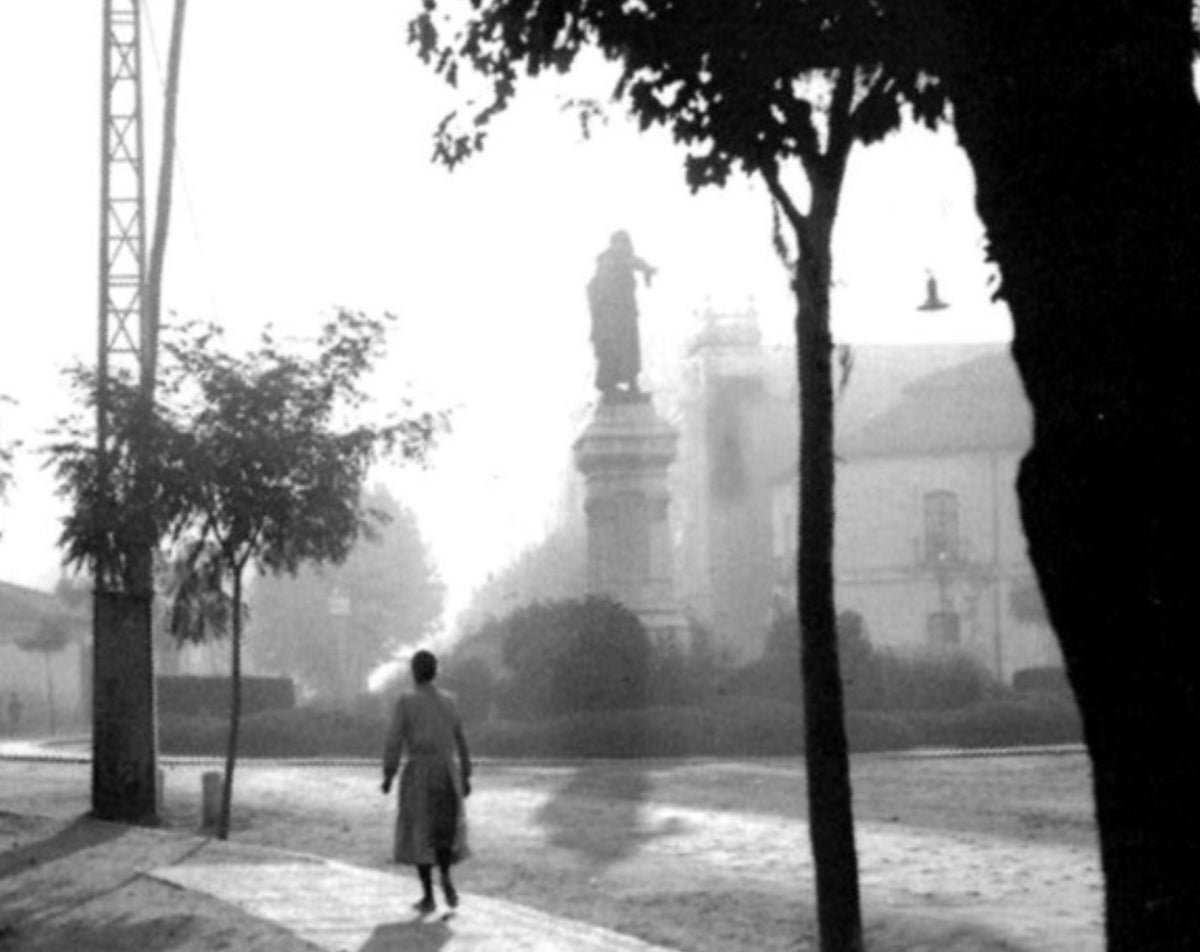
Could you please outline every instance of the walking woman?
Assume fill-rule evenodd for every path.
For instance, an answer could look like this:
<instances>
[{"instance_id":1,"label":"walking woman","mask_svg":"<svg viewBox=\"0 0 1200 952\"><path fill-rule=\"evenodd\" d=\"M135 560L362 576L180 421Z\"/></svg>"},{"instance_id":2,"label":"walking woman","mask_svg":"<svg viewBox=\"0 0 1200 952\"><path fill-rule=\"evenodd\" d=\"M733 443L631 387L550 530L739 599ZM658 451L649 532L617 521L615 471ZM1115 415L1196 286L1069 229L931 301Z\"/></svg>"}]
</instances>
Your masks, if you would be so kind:
<instances>
[{"instance_id":1,"label":"walking woman","mask_svg":"<svg viewBox=\"0 0 1200 952\"><path fill-rule=\"evenodd\" d=\"M395 705L384 754L382 791L387 794L404 757L404 764L400 776L398 813L395 831L394 860L399 864L416 865L422 888L422 897L414 906L422 916L436 911L432 877L433 866L437 865L446 904L452 911L458 906L458 895L451 876L451 866L468 856L464 799L470 794L471 761L455 698L434 685L438 662L432 652L421 650L411 660L413 689L402 694Z\"/></svg>"}]
</instances>

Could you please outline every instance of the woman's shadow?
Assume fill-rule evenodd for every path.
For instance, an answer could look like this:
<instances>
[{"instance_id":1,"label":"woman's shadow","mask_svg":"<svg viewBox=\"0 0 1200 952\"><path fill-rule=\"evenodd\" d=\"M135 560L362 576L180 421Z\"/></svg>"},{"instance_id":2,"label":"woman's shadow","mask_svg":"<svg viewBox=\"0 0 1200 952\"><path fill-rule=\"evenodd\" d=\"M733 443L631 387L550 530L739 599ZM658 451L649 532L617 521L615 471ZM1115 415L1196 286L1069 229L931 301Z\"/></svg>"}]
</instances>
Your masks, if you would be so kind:
<instances>
[{"instance_id":1,"label":"woman's shadow","mask_svg":"<svg viewBox=\"0 0 1200 952\"><path fill-rule=\"evenodd\" d=\"M644 766L635 761L586 763L575 770L570 778L537 813L536 820L547 830L549 844L575 853L587 864L596 867L606 867L632 856L651 840L680 833L684 827L682 821L673 817L651 826L644 814L644 804L648 800L652 785Z\"/></svg>"},{"instance_id":2,"label":"woman's shadow","mask_svg":"<svg viewBox=\"0 0 1200 952\"><path fill-rule=\"evenodd\" d=\"M437 952L445 947L453 936L453 932L446 920L442 919L414 920L381 924L377 926L359 952Z\"/></svg>"}]
</instances>

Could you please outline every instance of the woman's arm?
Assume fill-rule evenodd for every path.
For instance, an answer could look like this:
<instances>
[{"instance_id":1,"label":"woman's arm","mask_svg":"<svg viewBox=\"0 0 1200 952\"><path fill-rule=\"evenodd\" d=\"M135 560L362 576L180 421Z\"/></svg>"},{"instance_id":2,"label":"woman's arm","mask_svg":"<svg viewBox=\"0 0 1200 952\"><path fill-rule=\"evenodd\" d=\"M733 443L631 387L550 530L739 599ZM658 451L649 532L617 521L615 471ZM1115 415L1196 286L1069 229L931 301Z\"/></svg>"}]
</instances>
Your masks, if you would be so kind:
<instances>
[{"instance_id":1,"label":"woman's arm","mask_svg":"<svg viewBox=\"0 0 1200 952\"><path fill-rule=\"evenodd\" d=\"M398 770L402 753L404 740L404 707L402 697L395 705L385 745L383 760L383 780L382 789L385 794L389 791L393 779Z\"/></svg>"},{"instance_id":2,"label":"woman's arm","mask_svg":"<svg viewBox=\"0 0 1200 952\"><path fill-rule=\"evenodd\" d=\"M454 734L461 768L464 796L469 796L471 789L471 779L473 768L467 742L461 721L456 723Z\"/></svg>"}]
</instances>

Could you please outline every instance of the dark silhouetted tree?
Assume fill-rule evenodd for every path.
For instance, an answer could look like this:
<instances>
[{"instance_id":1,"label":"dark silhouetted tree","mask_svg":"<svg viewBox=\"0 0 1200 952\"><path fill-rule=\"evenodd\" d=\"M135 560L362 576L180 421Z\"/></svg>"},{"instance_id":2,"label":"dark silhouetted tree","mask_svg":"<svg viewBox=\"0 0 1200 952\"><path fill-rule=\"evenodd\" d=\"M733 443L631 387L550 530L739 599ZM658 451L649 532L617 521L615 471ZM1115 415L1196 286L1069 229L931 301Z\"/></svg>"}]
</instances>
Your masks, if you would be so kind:
<instances>
[{"instance_id":1,"label":"dark silhouetted tree","mask_svg":"<svg viewBox=\"0 0 1200 952\"><path fill-rule=\"evenodd\" d=\"M856 143L873 143L899 126L905 101L927 123L941 116L944 102L938 85L908 62L886 62L871 45L886 25L877 5L866 0L772 0L751 4L710 0L652 3L531 3L526 0L486 0L464 15L430 1L411 25L411 38L425 60L454 85L465 68L490 82L490 100L464 123L451 115L439 128L435 154L451 168L483 145L490 122L515 96L520 75L569 70L583 48L596 47L621 70L615 93L643 127L663 126L687 149L686 173L691 186L723 185L737 169L758 178L768 187L776 213L776 247L787 264L795 296L801 427L798 580L810 811L822 949L855 950L863 944L833 593L833 384L830 300L833 231L849 154ZM788 168L802 173L803 185L788 185Z\"/></svg>"},{"instance_id":2,"label":"dark silhouetted tree","mask_svg":"<svg viewBox=\"0 0 1200 952\"><path fill-rule=\"evenodd\" d=\"M1018 0L990 5L958 0L840 2L847 29L834 36L802 18L829 5L769 0L760 4L698 0L684 4L508 4L509 18L474 16L487 26L472 52L494 60L505 97L514 94L519 72L570 66L572 48L592 39L653 80L656 60L673 56L679 44L658 28L683 15L707 20L714 43L764 69L779 59L795 68L879 60L892 71L936 78L953 102L956 132L976 171L977 206L1014 320L1014 353L1034 414L1034 445L1022 464L1018 488L1030 552L1082 715L1091 762L1106 886L1106 932L1111 950L1189 947L1200 928L1200 820L1193 805L1200 800L1200 639L1200 595L1192 570L1200 513L1193 461L1200 427L1200 375L1194 357L1192 326L1200 303L1200 177L1194 173L1200 130L1193 75L1196 38L1193 0L1131 4L1126 0ZM632 18L641 32L625 43L609 42ZM429 47L438 40L422 22L415 31ZM679 97L667 95L657 106L676 109ZM706 61L700 76L717 76Z\"/></svg>"},{"instance_id":3,"label":"dark silhouetted tree","mask_svg":"<svg viewBox=\"0 0 1200 952\"><path fill-rule=\"evenodd\" d=\"M1014 320L1014 354L1035 416L1034 441L1017 484L1030 551L1082 714L1093 774L1106 892L1106 933L1111 950L1188 948L1200 930L1200 820L1194 805L1200 798L1200 589L1193 583L1194 541L1200 533L1200 496L1194 491L1200 415L1200 375L1194 355L1192 326L1200 306L1200 270L1194 266L1200 241L1200 118L1193 73L1197 42L1193 0L1018 0L987 4L950 0L807 3L788 0L612 3L505 3L474 6L475 40L467 59L489 60L503 101L515 94L520 73L569 67L578 46L593 41L627 65L621 91L641 94L652 109L681 112L688 100L664 85L655 97L659 61L683 64L698 78L713 84L728 56L746 61L750 69L787 76L812 67L881 63L893 74L914 76L952 98L956 131L976 173L976 203ZM415 25L414 37L429 50L439 45L433 21ZM697 36L715 53L698 62L679 52ZM706 101L715 110L734 112L743 101L722 91ZM786 113L771 120L800 136L805 123ZM846 28L832 33L810 15L838 15ZM743 111L756 135L764 125L761 112ZM455 73L462 58L449 54L437 64ZM471 132L477 146L486 127Z\"/></svg>"},{"instance_id":4,"label":"dark silhouetted tree","mask_svg":"<svg viewBox=\"0 0 1200 952\"><path fill-rule=\"evenodd\" d=\"M1193 329L1200 304L1200 178L1200 114L1194 82L1196 35L1193 0L1130 3L1125 0L1019 0L989 4L950 2L895 4L890 55L936 71L953 101L955 129L976 173L976 204L1014 321L1013 353L1034 413L1034 439L1019 473L1018 490L1029 551L1079 706L1091 762L1106 891L1106 932L1110 951L1193 948L1200 930L1200 758L1200 588L1194 583L1195 541L1200 534L1196 444L1200 438L1200 380Z\"/></svg>"}]
</instances>

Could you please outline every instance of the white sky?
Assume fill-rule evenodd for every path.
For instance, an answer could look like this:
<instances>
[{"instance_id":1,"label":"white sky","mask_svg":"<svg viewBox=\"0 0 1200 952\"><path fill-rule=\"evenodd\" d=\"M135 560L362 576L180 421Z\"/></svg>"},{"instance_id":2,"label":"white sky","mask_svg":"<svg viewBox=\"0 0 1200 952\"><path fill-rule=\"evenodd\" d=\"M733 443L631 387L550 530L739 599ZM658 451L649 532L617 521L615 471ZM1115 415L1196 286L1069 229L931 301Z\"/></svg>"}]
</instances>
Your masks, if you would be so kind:
<instances>
[{"instance_id":1,"label":"white sky","mask_svg":"<svg viewBox=\"0 0 1200 952\"><path fill-rule=\"evenodd\" d=\"M556 497L561 471L592 394L584 285L612 230L628 228L638 251L660 269L653 288L640 299L651 389L654 366L678 359L698 308L756 303L769 341L789 339L793 306L769 241L770 211L764 192L743 181L693 197L683 184L682 155L663 134L641 134L619 114L588 143L557 103L572 96L607 97L612 77L598 64L581 75L530 87L496 129L486 153L453 175L430 164L432 129L454 100L405 46L405 25L416 3L385 0L206 0L189 4L184 53L175 208L167 262L165 308L190 318L215 319L246 340L266 322L303 334L335 305L401 315L379 393L399 394L408 382L437 405L456 408L455 429L428 475L383 474L419 513L450 588L450 613L463 606L474 582L541 533ZM23 436L27 452L45 443L44 430L68 408L57 371L73 358L96 352L101 0L0 1L0 107L7 124L0 176L0 293L7 331L0 353L0 391L20 401L15 409L0 406L0 433ZM861 341L996 340L1009 336L1007 312L990 302L971 172L952 135L912 130L855 155L848 176L836 247L835 325L842 339ZM24 453L7 506L0 506L0 580L49 587L60 572L54 544L61 507L35 453ZM148 0L144 52L148 149L156 149L171 0ZM954 307L936 316L916 312L929 266ZM146 187L153 196L158 169L151 154Z\"/></svg>"}]
</instances>

